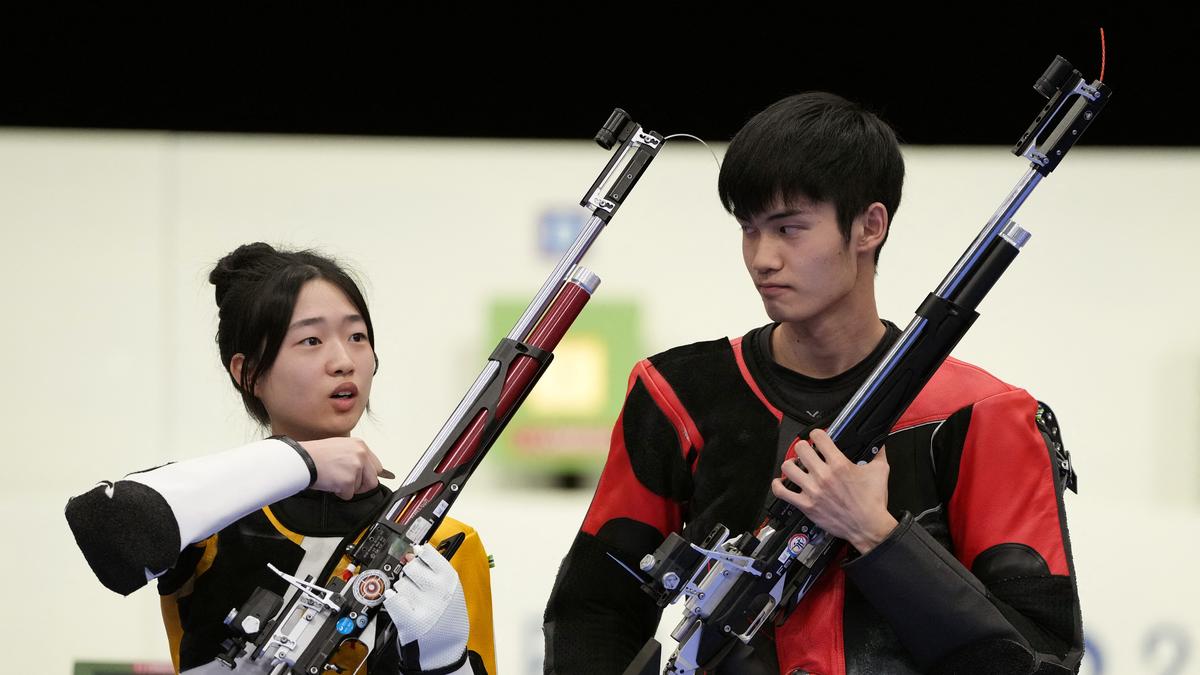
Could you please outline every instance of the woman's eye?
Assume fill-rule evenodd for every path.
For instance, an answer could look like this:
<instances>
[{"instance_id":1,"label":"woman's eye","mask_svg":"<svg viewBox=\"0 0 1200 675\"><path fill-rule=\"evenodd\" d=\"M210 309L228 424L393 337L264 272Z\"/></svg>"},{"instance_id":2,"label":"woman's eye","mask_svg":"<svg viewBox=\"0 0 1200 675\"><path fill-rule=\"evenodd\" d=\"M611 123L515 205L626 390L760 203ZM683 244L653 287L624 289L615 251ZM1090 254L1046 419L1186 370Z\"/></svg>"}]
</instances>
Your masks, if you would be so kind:
<instances>
[{"instance_id":1,"label":"woman's eye","mask_svg":"<svg viewBox=\"0 0 1200 675\"><path fill-rule=\"evenodd\" d=\"M309 337L301 340L301 344L308 346L316 346L321 344L320 338L315 337Z\"/></svg>"},{"instance_id":2,"label":"woman's eye","mask_svg":"<svg viewBox=\"0 0 1200 675\"><path fill-rule=\"evenodd\" d=\"M367 336L363 333L355 333L349 338L353 342L363 342L367 340Z\"/></svg>"}]
</instances>

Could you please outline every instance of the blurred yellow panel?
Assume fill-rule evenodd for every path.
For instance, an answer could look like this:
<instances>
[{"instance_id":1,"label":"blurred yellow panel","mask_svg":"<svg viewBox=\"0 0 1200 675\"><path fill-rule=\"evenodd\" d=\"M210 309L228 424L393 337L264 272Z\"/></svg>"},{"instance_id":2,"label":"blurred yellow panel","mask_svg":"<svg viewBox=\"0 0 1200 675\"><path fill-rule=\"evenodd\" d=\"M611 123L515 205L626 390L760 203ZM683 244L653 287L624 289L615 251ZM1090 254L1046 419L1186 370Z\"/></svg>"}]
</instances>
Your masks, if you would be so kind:
<instances>
[{"instance_id":1,"label":"blurred yellow panel","mask_svg":"<svg viewBox=\"0 0 1200 675\"><path fill-rule=\"evenodd\" d=\"M567 334L555 350L555 359L529 396L525 405L529 410L542 415L593 415L602 412L606 401L608 382L608 350L598 337L593 335L582 335L574 336Z\"/></svg>"}]
</instances>

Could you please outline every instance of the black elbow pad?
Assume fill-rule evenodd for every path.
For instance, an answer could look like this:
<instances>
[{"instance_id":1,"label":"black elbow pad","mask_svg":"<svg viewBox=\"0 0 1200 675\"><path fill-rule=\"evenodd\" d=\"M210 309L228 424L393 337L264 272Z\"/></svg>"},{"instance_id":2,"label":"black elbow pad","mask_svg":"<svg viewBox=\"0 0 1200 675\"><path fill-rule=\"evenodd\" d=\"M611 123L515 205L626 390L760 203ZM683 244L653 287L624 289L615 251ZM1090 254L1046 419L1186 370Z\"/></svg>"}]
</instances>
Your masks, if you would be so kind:
<instances>
[{"instance_id":1,"label":"black elbow pad","mask_svg":"<svg viewBox=\"0 0 1200 675\"><path fill-rule=\"evenodd\" d=\"M1002 639L990 639L980 641L966 646L951 654L933 666L930 672L936 675L1021 675L1033 673L1038 664L1036 657L1026 646L1014 640Z\"/></svg>"},{"instance_id":2,"label":"black elbow pad","mask_svg":"<svg viewBox=\"0 0 1200 675\"><path fill-rule=\"evenodd\" d=\"M1050 575L1048 563L1036 550L1024 544L1014 543L994 545L978 555L972 565L972 573L987 585L1008 579L1026 577L1046 577Z\"/></svg>"},{"instance_id":3,"label":"black elbow pad","mask_svg":"<svg viewBox=\"0 0 1200 675\"><path fill-rule=\"evenodd\" d=\"M180 534L174 514L166 500L156 491L140 483L120 480L117 484L103 483L83 494L69 500L66 507L66 517L76 541L90 567L104 586L124 596L147 584L146 568L158 572L168 569L176 563L180 550Z\"/></svg>"}]
</instances>

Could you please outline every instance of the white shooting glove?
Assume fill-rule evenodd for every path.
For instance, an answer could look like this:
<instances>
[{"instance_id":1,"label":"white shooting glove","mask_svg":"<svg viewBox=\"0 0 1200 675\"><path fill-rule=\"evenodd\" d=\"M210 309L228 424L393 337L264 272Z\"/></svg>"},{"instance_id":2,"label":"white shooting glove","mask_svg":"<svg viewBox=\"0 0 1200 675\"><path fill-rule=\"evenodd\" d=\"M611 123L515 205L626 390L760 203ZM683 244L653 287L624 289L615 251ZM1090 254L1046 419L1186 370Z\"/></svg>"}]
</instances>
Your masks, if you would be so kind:
<instances>
[{"instance_id":1,"label":"white shooting glove","mask_svg":"<svg viewBox=\"0 0 1200 675\"><path fill-rule=\"evenodd\" d=\"M405 672L422 671L437 671L443 673L471 673L471 667L467 662L466 647L469 631L469 624L464 595L457 573L448 561L431 545L414 547L415 558L405 565L393 588L386 591L384 605L395 627L400 648L401 666Z\"/></svg>"}]
</instances>

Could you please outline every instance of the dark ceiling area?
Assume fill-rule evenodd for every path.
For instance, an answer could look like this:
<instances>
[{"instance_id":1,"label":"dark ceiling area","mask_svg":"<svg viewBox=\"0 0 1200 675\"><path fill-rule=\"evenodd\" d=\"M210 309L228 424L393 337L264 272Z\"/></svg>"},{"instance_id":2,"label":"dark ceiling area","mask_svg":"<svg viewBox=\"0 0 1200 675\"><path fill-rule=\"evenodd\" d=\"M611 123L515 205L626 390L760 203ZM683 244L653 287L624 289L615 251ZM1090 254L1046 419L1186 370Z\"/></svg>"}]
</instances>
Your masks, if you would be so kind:
<instances>
[{"instance_id":1,"label":"dark ceiling area","mask_svg":"<svg viewBox=\"0 0 1200 675\"><path fill-rule=\"evenodd\" d=\"M819 88L859 101L892 123L906 142L916 144L1013 144L1044 103L1031 86L1057 53L1091 80L1101 75L1114 92L1110 104L1082 144L1106 146L1200 146L1191 90L1197 59L1189 46L1194 23L1187 17L1133 23L1076 15L1048 19L1012 11L1002 21L994 17L876 17L865 25L853 16L813 19L798 10L744 9L729 17L717 12L682 17L626 14L602 28L584 13L552 15L527 8L520 16L479 17L465 4L460 16L402 14L288 18L172 14L160 17L64 14L57 17L5 22L0 31L4 94L0 95L0 126L420 137L588 139L613 107L623 107L642 125L663 133L687 132L715 141L727 140L748 117L783 95Z\"/></svg>"}]
</instances>

